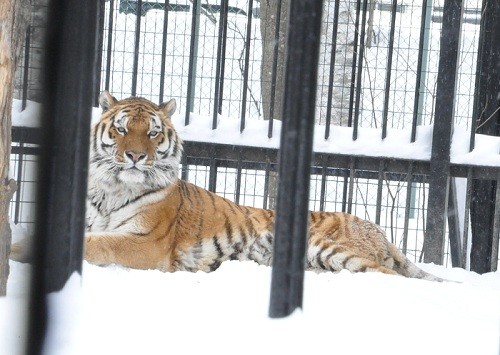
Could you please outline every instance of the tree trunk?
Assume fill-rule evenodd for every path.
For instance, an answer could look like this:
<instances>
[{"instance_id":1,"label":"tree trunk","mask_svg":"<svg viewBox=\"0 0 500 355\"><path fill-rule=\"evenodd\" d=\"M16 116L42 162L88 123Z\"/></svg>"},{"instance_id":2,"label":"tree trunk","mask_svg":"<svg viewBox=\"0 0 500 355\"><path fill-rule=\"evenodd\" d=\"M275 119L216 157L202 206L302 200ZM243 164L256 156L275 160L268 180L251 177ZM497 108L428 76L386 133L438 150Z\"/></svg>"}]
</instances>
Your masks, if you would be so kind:
<instances>
[{"instance_id":1,"label":"tree trunk","mask_svg":"<svg viewBox=\"0 0 500 355\"><path fill-rule=\"evenodd\" d=\"M15 190L15 182L9 178L9 166L11 146L11 131L12 119L11 115L12 107L13 84L15 71L24 39L29 18L29 0L1 0L0 5L0 84L0 128L0 296L6 294L6 287L9 270L8 256L10 251L11 235L8 214L10 200Z\"/></svg>"},{"instance_id":2,"label":"tree trunk","mask_svg":"<svg viewBox=\"0 0 500 355\"><path fill-rule=\"evenodd\" d=\"M279 8L279 1L275 0L262 0L260 6L260 27L262 43L261 82L262 102L264 119L269 120L270 118L282 120L282 105L284 85L286 39L288 22L288 16L289 0L281 0L281 8ZM276 21L279 14L279 28L278 41L276 41ZM277 78L273 84L273 75ZM274 102L270 101L274 95ZM274 111L271 115L271 107ZM277 52L277 58L274 57Z\"/></svg>"}]
</instances>

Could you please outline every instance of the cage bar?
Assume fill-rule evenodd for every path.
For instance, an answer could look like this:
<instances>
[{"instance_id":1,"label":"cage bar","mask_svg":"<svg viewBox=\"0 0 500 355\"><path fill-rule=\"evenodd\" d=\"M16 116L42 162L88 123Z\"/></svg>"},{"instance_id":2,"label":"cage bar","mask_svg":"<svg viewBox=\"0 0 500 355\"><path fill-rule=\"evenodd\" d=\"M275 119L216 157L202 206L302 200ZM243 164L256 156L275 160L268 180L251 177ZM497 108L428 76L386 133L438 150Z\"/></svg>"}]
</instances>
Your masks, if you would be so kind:
<instances>
[{"instance_id":1,"label":"cage bar","mask_svg":"<svg viewBox=\"0 0 500 355\"><path fill-rule=\"evenodd\" d=\"M114 13L114 0L110 0L109 9L108 25L107 44L106 70L106 75L105 80L104 89L109 91L110 87L111 67L112 47L113 43L112 38L113 40L113 31L114 25L113 27Z\"/></svg>"},{"instance_id":2,"label":"cage bar","mask_svg":"<svg viewBox=\"0 0 500 355\"><path fill-rule=\"evenodd\" d=\"M421 22L420 26L419 48L417 65L415 93L413 113L411 135L410 141L413 143L416 139L416 130L419 123L419 118L422 113L424 98L424 94L423 90L425 79L425 75L427 64L427 54L429 43L429 36L428 36L432 10L432 0L423 0L422 5Z\"/></svg>"},{"instance_id":3,"label":"cage bar","mask_svg":"<svg viewBox=\"0 0 500 355\"><path fill-rule=\"evenodd\" d=\"M227 20L228 0L221 0L220 15L219 23L218 44L217 51L216 72L214 96L214 111L213 116L212 129L216 129L217 127L218 116L221 112L221 108L223 96L224 75L225 57L225 52L227 36Z\"/></svg>"},{"instance_id":4,"label":"cage bar","mask_svg":"<svg viewBox=\"0 0 500 355\"><path fill-rule=\"evenodd\" d=\"M406 184L406 191L405 210L404 221L403 236L402 247L402 251L405 256L407 252L408 236L409 220L411 212L411 203L413 172L413 162L409 162Z\"/></svg>"},{"instance_id":5,"label":"cage bar","mask_svg":"<svg viewBox=\"0 0 500 355\"><path fill-rule=\"evenodd\" d=\"M131 92L131 96L137 96L137 85L138 73L139 51L140 42L141 24L142 0L137 0L136 9L136 24L135 28L134 51L133 60L132 79Z\"/></svg>"},{"instance_id":6,"label":"cage bar","mask_svg":"<svg viewBox=\"0 0 500 355\"><path fill-rule=\"evenodd\" d=\"M161 60L160 76L159 97L159 103L163 103L164 99L165 74L166 58L166 52L167 36L168 26L169 0L165 0L164 7L164 13L163 30L162 37Z\"/></svg>"},{"instance_id":7,"label":"cage bar","mask_svg":"<svg viewBox=\"0 0 500 355\"><path fill-rule=\"evenodd\" d=\"M443 30L441 34L441 43L436 95L436 108L433 133L429 181L429 189L428 208L424 249L424 262L443 265L444 242L446 222L445 218L448 204L450 151L455 102L455 91L460 40L462 9L462 0L448 0L444 2L443 19Z\"/></svg>"},{"instance_id":8,"label":"cage bar","mask_svg":"<svg viewBox=\"0 0 500 355\"><path fill-rule=\"evenodd\" d=\"M359 117L360 113L361 98L362 80L363 62L364 58L365 42L366 24L366 20L367 8L368 0L364 0L363 3L360 40L358 61L357 68L357 80L356 95L354 116L353 129L353 140L357 140L358 136Z\"/></svg>"},{"instance_id":9,"label":"cage bar","mask_svg":"<svg viewBox=\"0 0 500 355\"><path fill-rule=\"evenodd\" d=\"M275 101L276 89L277 71L279 43L279 33L281 17L282 0L277 0L277 12L275 26L275 39L273 55L273 69L271 79L270 107L269 118L268 134L268 138L271 138L273 134L274 109Z\"/></svg>"},{"instance_id":10,"label":"cage bar","mask_svg":"<svg viewBox=\"0 0 500 355\"><path fill-rule=\"evenodd\" d=\"M289 31L287 49L287 69L285 79L285 86L281 140L279 176L273 256L273 261L269 315L274 318L289 316L296 308L302 307L303 280L305 264L306 239L308 228L308 207L314 121L313 116L316 100L316 89L323 1L311 0L290 2Z\"/></svg>"},{"instance_id":11,"label":"cage bar","mask_svg":"<svg viewBox=\"0 0 500 355\"><path fill-rule=\"evenodd\" d=\"M94 67L97 32L98 1L60 0L53 0L50 4L48 16L48 34L46 52L44 84L47 99L43 107L43 123L40 127L42 139L42 153L40 161L36 230L33 249L35 252L31 277L28 336L26 354L42 354L45 335L49 325L47 297L48 293L61 290L71 275L75 272L81 273L83 248L83 237L85 222L85 203L87 191L88 154L90 131L89 131L95 75Z\"/></svg>"},{"instance_id":12,"label":"cage bar","mask_svg":"<svg viewBox=\"0 0 500 355\"><path fill-rule=\"evenodd\" d=\"M329 138L330 132L331 117L333 96L333 85L335 65L336 60L337 42L338 25L339 17L339 10L340 0L335 0L334 7L334 14L332 34L332 49L330 55L330 63L329 80L328 89L327 110L326 114L325 135L325 140Z\"/></svg>"},{"instance_id":13,"label":"cage bar","mask_svg":"<svg viewBox=\"0 0 500 355\"><path fill-rule=\"evenodd\" d=\"M251 29L253 12L253 0L249 0L248 8L246 33L245 48L244 70L243 77L242 98L241 107L240 132L243 132L245 127L246 110L247 102L248 79L249 73L250 44L251 42Z\"/></svg>"},{"instance_id":14,"label":"cage bar","mask_svg":"<svg viewBox=\"0 0 500 355\"><path fill-rule=\"evenodd\" d=\"M394 49L395 25L397 9L397 0L392 0L391 18L391 22L389 40L386 75L385 84L384 105L383 109L382 126L382 139L385 139L387 134L388 111L389 107L389 100L391 84L392 65L392 61Z\"/></svg>"},{"instance_id":15,"label":"cage bar","mask_svg":"<svg viewBox=\"0 0 500 355\"><path fill-rule=\"evenodd\" d=\"M355 91L356 79L356 72L357 66L356 66L358 55L359 26L360 17L361 9L361 0L357 0L355 23L354 29L355 28L353 44L353 53L351 73L350 93L349 102L349 107L348 126L352 127L353 122L354 106Z\"/></svg>"},{"instance_id":16,"label":"cage bar","mask_svg":"<svg viewBox=\"0 0 500 355\"><path fill-rule=\"evenodd\" d=\"M189 126L190 122L190 113L193 112L194 106L194 94L196 83L196 72L198 53L200 18L201 0L193 0L192 5L192 12L191 31L190 46L188 70L186 105L185 119L184 124Z\"/></svg>"},{"instance_id":17,"label":"cage bar","mask_svg":"<svg viewBox=\"0 0 500 355\"><path fill-rule=\"evenodd\" d=\"M385 167L384 166L385 164L383 160L382 159L379 164L378 176L377 185L376 209L375 223L379 225L380 225L381 217L382 194Z\"/></svg>"}]
</instances>

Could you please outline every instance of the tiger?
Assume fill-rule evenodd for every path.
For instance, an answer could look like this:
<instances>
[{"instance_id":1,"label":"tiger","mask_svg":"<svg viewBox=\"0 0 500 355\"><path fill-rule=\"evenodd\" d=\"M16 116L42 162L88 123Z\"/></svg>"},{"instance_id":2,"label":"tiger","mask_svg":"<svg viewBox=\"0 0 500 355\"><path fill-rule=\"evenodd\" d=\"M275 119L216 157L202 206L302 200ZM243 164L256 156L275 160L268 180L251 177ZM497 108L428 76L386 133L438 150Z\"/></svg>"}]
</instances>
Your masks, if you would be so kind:
<instances>
[{"instance_id":1,"label":"tiger","mask_svg":"<svg viewBox=\"0 0 500 355\"><path fill-rule=\"evenodd\" d=\"M165 272L188 271L212 272L227 260L254 261L261 265L272 266L275 214L273 210L240 205L179 178L179 168L183 152L183 141L174 128L171 119L176 109L176 99L158 105L144 98L134 97L118 100L107 91L103 91L98 99L103 114L91 131L86 222L87 227L84 239L84 257L89 263L104 266L115 264L134 269L155 269ZM344 269L354 272L376 272L434 281L443 280L420 269L387 240L384 231L376 224L344 212L314 212L309 212L309 226L306 252L305 269L317 272L338 272Z\"/></svg>"}]
</instances>

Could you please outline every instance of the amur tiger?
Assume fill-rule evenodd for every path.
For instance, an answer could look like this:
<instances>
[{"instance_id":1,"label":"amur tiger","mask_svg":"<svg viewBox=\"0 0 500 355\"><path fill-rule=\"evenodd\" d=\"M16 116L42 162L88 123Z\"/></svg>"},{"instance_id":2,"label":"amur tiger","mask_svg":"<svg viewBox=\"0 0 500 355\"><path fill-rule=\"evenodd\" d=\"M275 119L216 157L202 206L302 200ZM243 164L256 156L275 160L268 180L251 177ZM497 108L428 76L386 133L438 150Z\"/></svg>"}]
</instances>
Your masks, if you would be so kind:
<instances>
[{"instance_id":1,"label":"amur tiger","mask_svg":"<svg viewBox=\"0 0 500 355\"><path fill-rule=\"evenodd\" d=\"M87 211L87 231L85 237L85 258L88 262L99 265L117 264L135 269L157 269L167 272L180 271L215 271L225 260L251 260L264 265L271 265L275 213L271 210L242 206L178 178L178 171L184 145L170 121L177 105L173 99L159 106L143 98L133 97L119 101L105 90L99 100L103 111L100 121L91 129ZM436 281L440 279L418 268L387 240L383 231L375 224L346 213L332 212L309 212L310 225L305 268L318 272L348 270L352 272L376 271L384 273Z\"/></svg>"}]
</instances>

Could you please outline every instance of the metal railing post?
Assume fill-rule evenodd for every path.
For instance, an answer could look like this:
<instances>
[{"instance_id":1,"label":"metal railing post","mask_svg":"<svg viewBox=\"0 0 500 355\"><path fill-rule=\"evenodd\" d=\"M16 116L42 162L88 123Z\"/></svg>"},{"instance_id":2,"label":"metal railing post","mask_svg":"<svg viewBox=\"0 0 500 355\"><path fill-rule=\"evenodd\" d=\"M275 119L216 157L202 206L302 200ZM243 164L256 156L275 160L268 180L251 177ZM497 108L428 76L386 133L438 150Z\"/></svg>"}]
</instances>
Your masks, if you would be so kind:
<instances>
[{"instance_id":1,"label":"metal railing post","mask_svg":"<svg viewBox=\"0 0 500 355\"><path fill-rule=\"evenodd\" d=\"M424 247L424 262L443 265L444 244L449 188L450 173L449 169L450 161L450 149L454 115L458 55L460 40L462 9L462 0L445 0L443 12L443 22L441 36L441 42L436 95L436 108L434 122L429 181L429 193L427 218Z\"/></svg>"},{"instance_id":2,"label":"metal railing post","mask_svg":"<svg viewBox=\"0 0 500 355\"><path fill-rule=\"evenodd\" d=\"M44 82L46 95L43 110L44 121L40 126L42 137L41 145L42 151L39 168L36 225L34 244L34 256L31 288L28 337L26 354L41 354L48 322L46 297L47 293L60 290L74 272L82 273L83 237L85 225L85 204L87 189L88 156L91 112L95 75L94 67L96 46L97 19L99 6L97 0L82 1L78 0L51 0L49 10Z\"/></svg>"},{"instance_id":3,"label":"metal railing post","mask_svg":"<svg viewBox=\"0 0 500 355\"><path fill-rule=\"evenodd\" d=\"M323 1L312 0L290 1L288 44L287 53L287 68L285 80L285 96L283 108L283 122L281 134L279 177L276 217L270 306L269 311L270 317L276 318L288 316L297 308L302 307L303 280L305 265L305 257L308 228L308 210L310 173L312 154L312 142L315 117L316 90Z\"/></svg>"}]
</instances>

